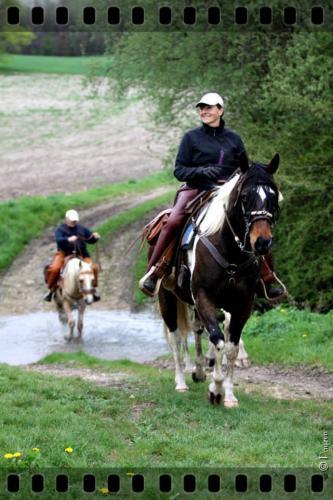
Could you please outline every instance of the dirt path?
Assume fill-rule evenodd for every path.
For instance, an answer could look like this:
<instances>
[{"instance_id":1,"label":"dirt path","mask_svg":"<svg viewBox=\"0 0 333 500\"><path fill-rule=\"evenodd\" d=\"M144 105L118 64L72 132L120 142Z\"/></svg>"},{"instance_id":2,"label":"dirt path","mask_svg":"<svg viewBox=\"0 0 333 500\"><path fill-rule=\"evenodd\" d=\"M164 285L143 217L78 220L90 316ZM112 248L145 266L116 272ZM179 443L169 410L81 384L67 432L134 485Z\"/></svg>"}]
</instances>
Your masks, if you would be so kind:
<instances>
[{"instance_id":1,"label":"dirt path","mask_svg":"<svg viewBox=\"0 0 333 500\"><path fill-rule=\"evenodd\" d=\"M42 274L43 265L50 261L55 251L54 235L54 228L49 228L45 233L42 238L34 240L22 253L8 270L1 275L0 286L0 315L10 315L45 310L53 310L54 306L43 301L42 298L47 290ZM99 292L102 296L102 301L94 305L94 309L129 310L132 305L133 275L131 270L135 262L138 244L127 253L125 252L135 238L146 221L144 218L123 231L117 233L117 237L100 243L100 257L102 269L100 276ZM115 215L150 199L157 197L170 189L169 187L162 187L149 193L117 198L110 202L96 206L80 212L82 222L91 227L96 227ZM95 249L91 246L90 251L94 259Z\"/></svg>"},{"instance_id":2,"label":"dirt path","mask_svg":"<svg viewBox=\"0 0 333 500\"><path fill-rule=\"evenodd\" d=\"M242 389L246 394L257 393L280 400L309 400L313 399L323 401L333 401L333 373L328 374L317 368L312 369L306 368L286 368L275 365L267 366L252 366L248 368L236 369L235 374L235 387ZM127 372L107 372L97 369L80 368L67 365L58 364L46 365L35 364L24 367L25 369L62 377L72 376L81 378L100 386L113 387L121 387L130 383L132 378ZM158 360L148 364L151 364L161 369L168 369L173 370L173 365L172 361L162 361Z\"/></svg>"}]
</instances>

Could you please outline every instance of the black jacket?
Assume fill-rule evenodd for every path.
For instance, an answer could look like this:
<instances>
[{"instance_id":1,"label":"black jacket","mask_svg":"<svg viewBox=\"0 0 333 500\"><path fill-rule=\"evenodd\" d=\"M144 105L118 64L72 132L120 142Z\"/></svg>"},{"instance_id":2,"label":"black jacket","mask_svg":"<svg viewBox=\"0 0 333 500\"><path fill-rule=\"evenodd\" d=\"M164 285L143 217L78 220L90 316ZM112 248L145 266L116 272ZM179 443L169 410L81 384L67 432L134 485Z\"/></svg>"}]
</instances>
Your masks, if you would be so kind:
<instances>
[{"instance_id":1,"label":"black jacket","mask_svg":"<svg viewBox=\"0 0 333 500\"><path fill-rule=\"evenodd\" d=\"M208 190L216 187L216 182L208 178L208 172L207 167L215 166L221 168L221 174L219 178L226 180L239 167L239 155L245 152L245 147L239 135L230 129L225 128L223 120L221 119L220 126L216 128L204 124L201 126L191 130L185 134L181 142L176 159L174 174L179 181L185 181L188 186L202 190Z\"/></svg>"},{"instance_id":2,"label":"black jacket","mask_svg":"<svg viewBox=\"0 0 333 500\"><path fill-rule=\"evenodd\" d=\"M78 223L75 227L71 227L66 224L62 224L57 227L55 234L55 238L57 243L57 247L58 251L63 251L67 255L77 252L80 256L84 257L88 257L90 256L87 250L86 245L86 240L88 240L87 243L95 244L98 240L92 236L92 232L88 229ZM67 238L74 235L83 238L76 241L77 242L69 242Z\"/></svg>"}]
</instances>

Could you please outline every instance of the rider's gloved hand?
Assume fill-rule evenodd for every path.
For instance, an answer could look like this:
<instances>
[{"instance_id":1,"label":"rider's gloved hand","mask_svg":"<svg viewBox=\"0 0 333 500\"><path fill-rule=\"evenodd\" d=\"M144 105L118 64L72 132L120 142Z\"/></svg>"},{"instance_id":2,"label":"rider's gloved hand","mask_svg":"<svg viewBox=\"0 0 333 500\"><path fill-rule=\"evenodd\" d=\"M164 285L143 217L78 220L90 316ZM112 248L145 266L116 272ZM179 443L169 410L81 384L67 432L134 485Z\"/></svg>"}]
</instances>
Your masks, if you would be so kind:
<instances>
[{"instance_id":1,"label":"rider's gloved hand","mask_svg":"<svg viewBox=\"0 0 333 500\"><path fill-rule=\"evenodd\" d=\"M73 236L68 237L68 241L72 243L78 240L78 237L75 235L71 235Z\"/></svg>"},{"instance_id":2,"label":"rider's gloved hand","mask_svg":"<svg viewBox=\"0 0 333 500\"><path fill-rule=\"evenodd\" d=\"M204 169L204 171L205 177L210 180L215 181L216 181L221 178L221 173L222 175L221 168L217 166L209 166Z\"/></svg>"}]
</instances>

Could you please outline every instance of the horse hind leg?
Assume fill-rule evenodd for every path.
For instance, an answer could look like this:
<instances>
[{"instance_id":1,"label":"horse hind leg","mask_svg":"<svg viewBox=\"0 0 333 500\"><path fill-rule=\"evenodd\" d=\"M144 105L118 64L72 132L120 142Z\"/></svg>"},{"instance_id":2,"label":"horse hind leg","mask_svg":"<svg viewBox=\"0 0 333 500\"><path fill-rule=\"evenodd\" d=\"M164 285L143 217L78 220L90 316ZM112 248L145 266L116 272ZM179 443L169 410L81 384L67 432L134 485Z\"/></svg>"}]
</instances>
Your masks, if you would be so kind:
<instances>
[{"instance_id":1,"label":"horse hind leg","mask_svg":"<svg viewBox=\"0 0 333 500\"><path fill-rule=\"evenodd\" d=\"M194 333L196 353L195 366L192 373L192 380L195 382L202 382L206 380L206 375L204 370L205 360L202 349L202 333L204 332L204 328L196 313L196 316L193 329Z\"/></svg>"},{"instance_id":2,"label":"horse hind leg","mask_svg":"<svg viewBox=\"0 0 333 500\"><path fill-rule=\"evenodd\" d=\"M235 366L239 368L248 368L251 366L251 362L247 353L245 349L243 339L242 341L242 337L239 342L239 350L237 358L235 362Z\"/></svg>"},{"instance_id":3,"label":"horse hind leg","mask_svg":"<svg viewBox=\"0 0 333 500\"><path fill-rule=\"evenodd\" d=\"M248 355L244 347L244 343L242 339L240 339L239 344L239 348L237 357L234 365L238 368L249 368L251 365ZM231 319L231 313L224 312L225 317L224 320L224 334L226 342L229 341L230 334L229 331L229 327ZM222 364L227 366L227 357L225 352L223 356Z\"/></svg>"},{"instance_id":4,"label":"horse hind leg","mask_svg":"<svg viewBox=\"0 0 333 500\"><path fill-rule=\"evenodd\" d=\"M161 314L163 318L165 325L164 331L173 355L175 366L175 376L176 390L179 392L184 392L188 390L188 387L186 383L181 361L180 350L185 337L178 326L177 319L177 298L172 293L161 288L159 292L159 299Z\"/></svg>"}]
</instances>

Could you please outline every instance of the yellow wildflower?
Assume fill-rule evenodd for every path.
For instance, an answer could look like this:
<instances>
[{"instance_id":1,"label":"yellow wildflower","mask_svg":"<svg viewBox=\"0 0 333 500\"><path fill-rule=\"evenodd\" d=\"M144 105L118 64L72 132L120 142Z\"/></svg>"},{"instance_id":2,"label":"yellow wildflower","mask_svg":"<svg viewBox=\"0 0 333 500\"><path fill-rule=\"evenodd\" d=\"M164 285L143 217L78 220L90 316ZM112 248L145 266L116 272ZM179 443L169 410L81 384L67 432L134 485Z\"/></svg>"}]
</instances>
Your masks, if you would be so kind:
<instances>
[{"instance_id":1,"label":"yellow wildflower","mask_svg":"<svg viewBox=\"0 0 333 500\"><path fill-rule=\"evenodd\" d=\"M125 474L128 476L131 477L135 476L134 475L134 473L133 472L129 472Z\"/></svg>"},{"instance_id":2,"label":"yellow wildflower","mask_svg":"<svg viewBox=\"0 0 333 500\"><path fill-rule=\"evenodd\" d=\"M41 450L39 448L35 447L31 450L35 452L39 452Z\"/></svg>"},{"instance_id":3,"label":"yellow wildflower","mask_svg":"<svg viewBox=\"0 0 333 500\"><path fill-rule=\"evenodd\" d=\"M22 455L23 454L19 452L15 452L13 455L14 458L20 458Z\"/></svg>"},{"instance_id":4,"label":"yellow wildflower","mask_svg":"<svg viewBox=\"0 0 333 500\"><path fill-rule=\"evenodd\" d=\"M307 337L308 335L307 334L303 334L302 337Z\"/></svg>"},{"instance_id":5,"label":"yellow wildflower","mask_svg":"<svg viewBox=\"0 0 333 500\"><path fill-rule=\"evenodd\" d=\"M109 491L107 487L103 487L99 489L100 493L105 494L105 495L109 493Z\"/></svg>"},{"instance_id":6,"label":"yellow wildflower","mask_svg":"<svg viewBox=\"0 0 333 500\"><path fill-rule=\"evenodd\" d=\"M69 455L70 454L74 451L73 448L69 447L68 446L65 450L65 453L66 451Z\"/></svg>"},{"instance_id":7,"label":"yellow wildflower","mask_svg":"<svg viewBox=\"0 0 333 500\"><path fill-rule=\"evenodd\" d=\"M5 459L10 459L14 457L15 456L11 453L6 453L4 456Z\"/></svg>"}]
</instances>

